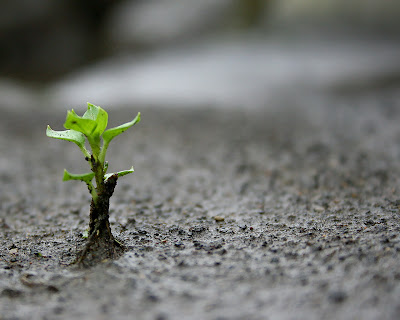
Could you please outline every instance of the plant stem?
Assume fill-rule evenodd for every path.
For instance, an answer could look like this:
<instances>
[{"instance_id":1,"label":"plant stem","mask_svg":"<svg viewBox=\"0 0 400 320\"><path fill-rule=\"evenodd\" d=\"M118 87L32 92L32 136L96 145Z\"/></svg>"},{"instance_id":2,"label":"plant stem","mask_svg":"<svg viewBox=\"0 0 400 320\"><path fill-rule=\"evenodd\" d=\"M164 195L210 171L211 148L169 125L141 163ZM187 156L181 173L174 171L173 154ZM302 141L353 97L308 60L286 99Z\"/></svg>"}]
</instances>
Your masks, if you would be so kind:
<instances>
[{"instance_id":1,"label":"plant stem","mask_svg":"<svg viewBox=\"0 0 400 320\"><path fill-rule=\"evenodd\" d=\"M85 157L90 158L90 154L88 150L83 146L81 147L80 145L80 148Z\"/></svg>"},{"instance_id":2,"label":"plant stem","mask_svg":"<svg viewBox=\"0 0 400 320\"><path fill-rule=\"evenodd\" d=\"M109 142L104 141L99 156L99 161L104 165L106 153L108 148Z\"/></svg>"},{"instance_id":3,"label":"plant stem","mask_svg":"<svg viewBox=\"0 0 400 320\"><path fill-rule=\"evenodd\" d=\"M109 220L109 200L113 193L117 183L118 175L115 174L108 179L104 184L104 193L99 194L97 204L93 201L91 202L90 211L89 234L87 242L83 250L79 253L75 262L84 265L89 265L95 262L103 261L104 259L115 258L123 250L123 246L115 239L111 231Z\"/></svg>"},{"instance_id":4,"label":"plant stem","mask_svg":"<svg viewBox=\"0 0 400 320\"><path fill-rule=\"evenodd\" d=\"M91 195L94 202L95 203L97 202L98 196L98 195L92 183L93 182L88 182L87 184L89 192Z\"/></svg>"},{"instance_id":5,"label":"plant stem","mask_svg":"<svg viewBox=\"0 0 400 320\"><path fill-rule=\"evenodd\" d=\"M91 160L91 166L94 173L95 173L96 189L94 190L96 194L96 197L93 197L93 193L91 192L93 199L96 205L98 196L99 196L105 192L104 171L103 165L92 155Z\"/></svg>"},{"instance_id":6,"label":"plant stem","mask_svg":"<svg viewBox=\"0 0 400 320\"><path fill-rule=\"evenodd\" d=\"M98 137L88 138L89 143L92 150L92 154L90 160L92 171L95 173L96 189L95 191L97 196L93 197L93 193L91 192L95 205L96 204L98 200L98 196L105 192L104 173L104 162L99 159L100 153L100 137L98 136Z\"/></svg>"}]
</instances>

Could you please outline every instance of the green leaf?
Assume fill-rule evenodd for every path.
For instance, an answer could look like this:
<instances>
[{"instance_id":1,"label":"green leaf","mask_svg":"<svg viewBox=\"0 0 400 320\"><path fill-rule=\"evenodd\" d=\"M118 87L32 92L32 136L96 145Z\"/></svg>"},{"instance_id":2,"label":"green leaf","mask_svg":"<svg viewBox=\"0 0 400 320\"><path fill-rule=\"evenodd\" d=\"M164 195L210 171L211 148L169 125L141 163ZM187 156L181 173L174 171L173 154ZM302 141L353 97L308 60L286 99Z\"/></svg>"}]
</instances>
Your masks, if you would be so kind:
<instances>
[{"instance_id":1,"label":"green leaf","mask_svg":"<svg viewBox=\"0 0 400 320\"><path fill-rule=\"evenodd\" d=\"M74 130L56 131L51 129L49 125L48 124L46 131L46 135L49 137L68 141L76 143L80 148L83 148L85 143L85 136L80 132Z\"/></svg>"},{"instance_id":2,"label":"green leaf","mask_svg":"<svg viewBox=\"0 0 400 320\"><path fill-rule=\"evenodd\" d=\"M90 119L96 121L99 112L98 108L100 108L88 102L87 104L88 108L86 112L83 114L82 118L86 119Z\"/></svg>"},{"instance_id":3,"label":"green leaf","mask_svg":"<svg viewBox=\"0 0 400 320\"><path fill-rule=\"evenodd\" d=\"M87 239L89 235L89 230L87 229L83 231L82 234L82 238Z\"/></svg>"},{"instance_id":4,"label":"green leaf","mask_svg":"<svg viewBox=\"0 0 400 320\"><path fill-rule=\"evenodd\" d=\"M73 109L70 111L68 111L66 120L64 124L64 128L81 132L83 134L88 137L92 135L95 130L97 126L97 122L91 119L87 118L83 118L77 115Z\"/></svg>"},{"instance_id":5,"label":"green leaf","mask_svg":"<svg viewBox=\"0 0 400 320\"><path fill-rule=\"evenodd\" d=\"M88 184L91 183L92 179L94 178L95 174L94 172L82 174L73 174L69 173L65 168L64 171L63 181L76 180L80 180Z\"/></svg>"},{"instance_id":6,"label":"green leaf","mask_svg":"<svg viewBox=\"0 0 400 320\"><path fill-rule=\"evenodd\" d=\"M120 172L105 174L104 177L105 182L109 178L115 174L119 175L117 176L119 177L124 176L126 175L134 172L134 170L133 165L129 170L119 171Z\"/></svg>"},{"instance_id":7,"label":"green leaf","mask_svg":"<svg viewBox=\"0 0 400 320\"><path fill-rule=\"evenodd\" d=\"M107 144L116 136L122 133L131 127L135 124L139 122L140 122L141 116L140 111L135 118L131 121L127 123L121 125L107 130L103 133L103 139L106 144Z\"/></svg>"},{"instance_id":8,"label":"green leaf","mask_svg":"<svg viewBox=\"0 0 400 320\"><path fill-rule=\"evenodd\" d=\"M87 111L86 111L82 117L83 119L87 119L94 120L97 124L95 131L91 134L100 136L103 133L107 126L108 120L108 114L105 110L98 106L96 106L90 103L87 103L88 107Z\"/></svg>"}]
</instances>

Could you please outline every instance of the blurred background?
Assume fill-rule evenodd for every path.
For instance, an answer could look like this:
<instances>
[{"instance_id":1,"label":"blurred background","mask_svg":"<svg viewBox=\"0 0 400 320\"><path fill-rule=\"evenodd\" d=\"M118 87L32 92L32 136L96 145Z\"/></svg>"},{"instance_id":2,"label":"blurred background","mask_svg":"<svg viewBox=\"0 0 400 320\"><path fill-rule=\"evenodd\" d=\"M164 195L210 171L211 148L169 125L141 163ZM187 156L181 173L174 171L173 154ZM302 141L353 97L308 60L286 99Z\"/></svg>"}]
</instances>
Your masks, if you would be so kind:
<instances>
[{"instance_id":1,"label":"blurred background","mask_svg":"<svg viewBox=\"0 0 400 320\"><path fill-rule=\"evenodd\" d=\"M217 0L1 0L0 25L0 106L7 108L57 106L63 109L81 105L84 110L86 100L105 107L141 104L159 106L253 108L265 106L271 101L291 95L298 96L314 93L347 93L387 89L399 91L400 85L400 2L396 0Z\"/></svg>"}]
</instances>

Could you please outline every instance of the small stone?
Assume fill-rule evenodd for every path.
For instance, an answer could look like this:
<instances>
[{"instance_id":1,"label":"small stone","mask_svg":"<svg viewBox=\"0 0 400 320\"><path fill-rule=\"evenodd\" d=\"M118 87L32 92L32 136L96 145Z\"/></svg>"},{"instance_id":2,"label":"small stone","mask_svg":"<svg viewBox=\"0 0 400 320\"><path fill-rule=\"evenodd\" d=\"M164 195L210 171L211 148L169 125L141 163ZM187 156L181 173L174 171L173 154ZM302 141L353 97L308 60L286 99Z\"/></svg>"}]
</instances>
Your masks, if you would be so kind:
<instances>
[{"instance_id":1,"label":"small stone","mask_svg":"<svg viewBox=\"0 0 400 320\"><path fill-rule=\"evenodd\" d=\"M224 217L220 216L215 216L213 217L215 221L220 222L221 222L225 220Z\"/></svg>"},{"instance_id":2,"label":"small stone","mask_svg":"<svg viewBox=\"0 0 400 320\"><path fill-rule=\"evenodd\" d=\"M193 233L200 233L208 230L207 229L205 226L199 225L197 225L192 227L188 230L191 231Z\"/></svg>"},{"instance_id":3,"label":"small stone","mask_svg":"<svg viewBox=\"0 0 400 320\"><path fill-rule=\"evenodd\" d=\"M184 243L180 242L176 242L175 241L174 246L178 248L184 249L185 247Z\"/></svg>"},{"instance_id":4,"label":"small stone","mask_svg":"<svg viewBox=\"0 0 400 320\"><path fill-rule=\"evenodd\" d=\"M10 254L14 254L18 253L18 249L16 248L12 248L14 249L10 249L9 252Z\"/></svg>"},{"instance_id":5,"label":"small stone","mask_svg":"<svg viewBox=\"0 0 400 320\"><path fill-rule=\"evenodd\" d=\"M272 259L271 257L271 263L279 263L280 261L281 260L277 257L273 257Z\"/></svg>"},{"instance_id":6,"label":"small stone","mask_svg":"<svg viewBox=\"0 0 400 320\"><path fill-rule=\"evenodd\" d=\"M318 205L314 205L313 208L315 212L321 213L325 211L325 208L323 207Z\"/></svg>"},{"instance_id":7,"label":"small stone","mask_svg":"<svg viewBox=\"0 0 400 320\"><path fill-rule=\"evenodd\" d=\"M333 291L335 292L331 292L328 297L329 300L334 303L340 303L344 302L347 298L347 294L343 291Z\"/></svg>"},{"instance_id":8,"label":"small stone","mask_svg":"<svg viewBox=\"0 0 400 320\"><path fill-rule=\"evenodd\" d=\"M23 293L22 291L12 288L6 288L2 290L1 295L1 296L11 298L16 298L20 297Z\"/></svg>"}]
</instances>

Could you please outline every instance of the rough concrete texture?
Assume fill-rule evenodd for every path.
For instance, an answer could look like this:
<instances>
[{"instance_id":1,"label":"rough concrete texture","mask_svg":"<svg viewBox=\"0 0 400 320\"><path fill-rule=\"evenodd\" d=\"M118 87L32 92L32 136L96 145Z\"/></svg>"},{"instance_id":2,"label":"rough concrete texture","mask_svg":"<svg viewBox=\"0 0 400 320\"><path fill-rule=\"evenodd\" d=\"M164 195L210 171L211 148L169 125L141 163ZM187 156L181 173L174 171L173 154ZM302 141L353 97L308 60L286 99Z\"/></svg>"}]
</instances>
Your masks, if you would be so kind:
<instances>
[{"instance_id":1,"label":"rough concrete texture","mask_svg":"<svg viewBox=\"0 0 400 320\"><path fill-rule=\"evenodd\" d=\"M372 94L286 99L267 106L264 110L236 111L205 109L189 111L140 107L123 108L110 112L111 125L122 123L142 111L142 122L113 141L109 150L110 170L120 170L135 165L136 173L120 179L111 202L111 221L114 235L127 247L126 253L116 261L106 261L91 269L80 269L70 265L77 251L85 242L82 235L88 225L89 196L84 185L78 182L61 182L63 167L73 172L85 172L87 164L74 144L47 138L44 129L49 122L54 129L61 129L65 114L59 110L22 113L10 111L0 119L0 176L3 182L0 186L0 297L1 319L350 319L397 319L400 312L399 172L400 144L400 97L398 93L385 91Z\"/></svg>"}]
</instances>

